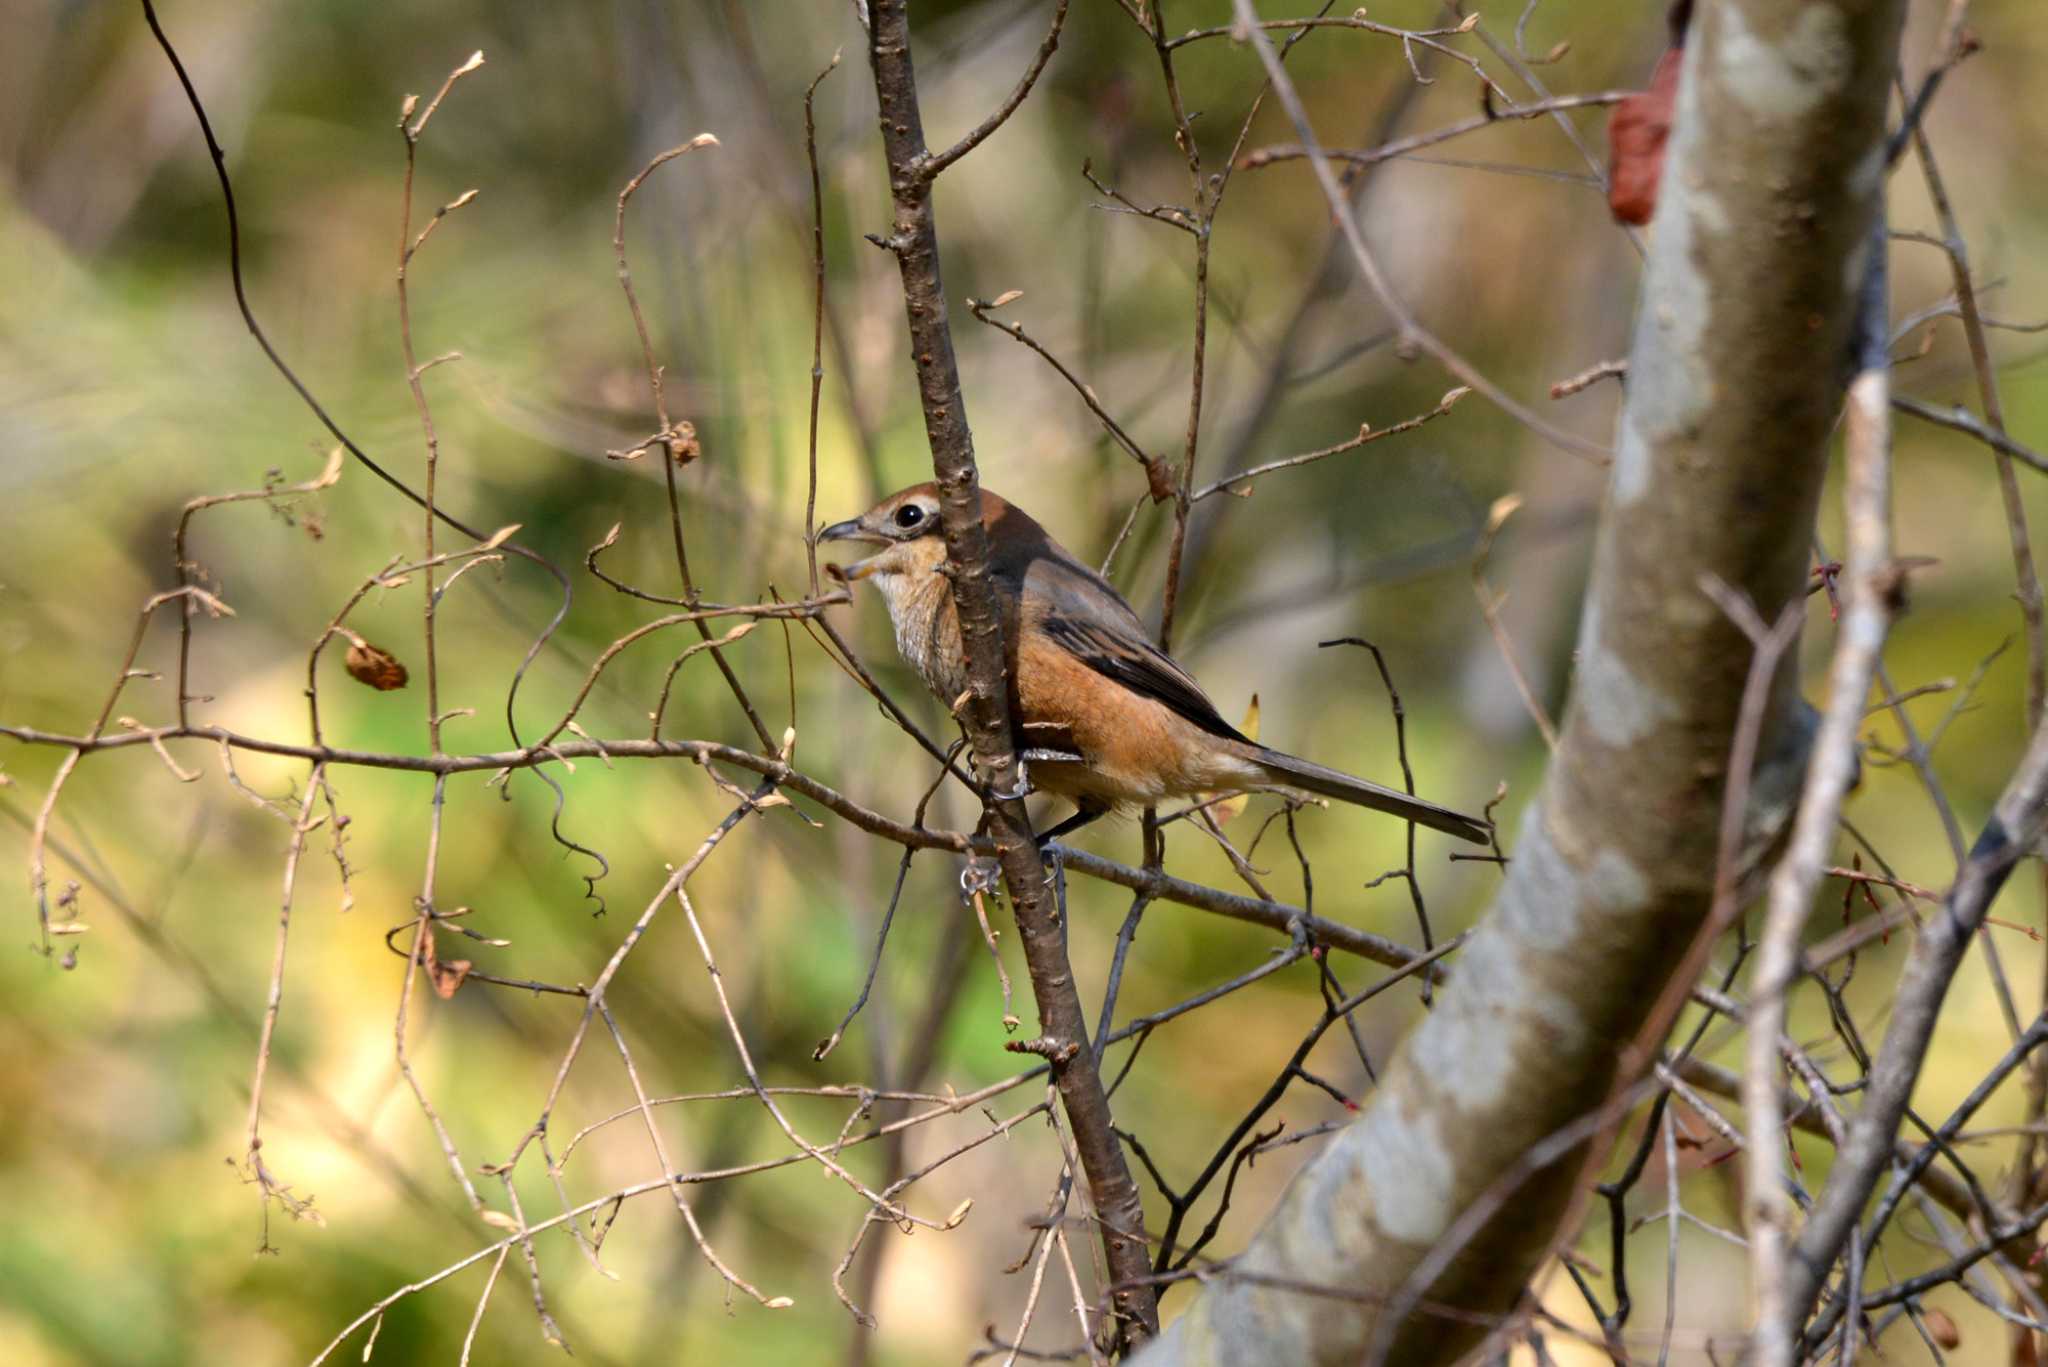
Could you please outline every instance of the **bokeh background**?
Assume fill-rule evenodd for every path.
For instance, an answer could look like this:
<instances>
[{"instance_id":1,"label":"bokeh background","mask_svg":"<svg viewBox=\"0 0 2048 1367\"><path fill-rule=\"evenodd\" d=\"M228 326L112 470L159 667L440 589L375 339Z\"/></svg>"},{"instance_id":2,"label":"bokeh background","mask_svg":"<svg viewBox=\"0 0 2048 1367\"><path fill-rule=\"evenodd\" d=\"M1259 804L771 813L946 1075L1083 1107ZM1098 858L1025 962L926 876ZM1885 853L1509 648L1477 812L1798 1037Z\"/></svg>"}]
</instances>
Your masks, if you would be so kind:
<instances>
[{"instance_id":1,"label":"bokeh background","mask_svg":"<svg viewBox=\"0 0 2048 1367\"><path fill-rule=\"evenodd\" d=\"M398 351L399 103L482 49L421 145L418 214L477 187L414 265L413 323L420 355L463 354L430 374L445 503L486 529L508 524L574 574L575 609L521 695L528 725L560 712L594 654L657 610L605 590L581 559L617 523L611 573L674 593L659 468L605 458L655 426L609 246L618 189L653 154L708 129L723 143L663 169L636 200L627 235L675 410L695 422L705 454L680 477L693 569L713 599L800 595L812 309L802 91L842 47L817 100L831 310L818 467L821 522L929 472L893 261L861 240L890 221L860 30L842 1L263 6L172 0L163 9L230 155L252 303L281 350L362 446L416 480L424 450ZM383 936L413 915L431 784L413 775L338 771L355 877L349 910L319 832L299 884L263 1154L325 1222L262 1221L238 1166L287 832L189 744L190 786L141 748L84 763L53 821L53 878L81 883L76 967L36 955L26 830L62 752L0 743L0 853L13 946L0 965L0 1356L16 1364L303 1362L374 1300L497 1237L468 1211L392 1058L402 961ZM315 475L329 442L246 337L231 300L217 187L184 103L135 6L0 1L0 722L77 732L99 708L144 597L175 584L168 536L185 499ZM1397 775L1387 702L1362 655L1314 648L1348 633L1381 643L1402 692L1422 792L1476 810L1505 782L1509 833L1545 754L1479 614L1469 566L1490 503L1521 494L1489 569L1534 688L1558 712L1601 480L1473 397L1425 428L1200 507L1175 647L1232 718L1259 694L1264 740L1384 780ZM1190 198L1153 53L1117 6L1081 0L1038 93L937 192L947 283L984 478L1094 560L1145 486L1067 386L958 302L1020 289L1005 312L1069 362L1148 451L1179 453L1192 357L1192 240L1104 205L1082 165L1142 204ZM539 1242L551 1304L580 1362L955 1362L1017 1322L1030 1272L1008 1273L1060 1172L1057 1143L1037 1120L929 1177L908 1198L927 1215L977 1203L952 1233L874 1231L847 1284L880 1324L862 1335L829 1287L863 1207L809 1164L692 1191L720 1254L789 1310L730 1304L660 1192L625 1204L598 1277L559 1230ZM756 1061L771 1083L901 1085L909 1059L930 1057L919 1087L963 1091L1012 1074L995 975L940 856L914 860L870 1006L823 1063L810 1056L856 994L897 864L895 848L783 809L745 823L690 885ZM1556 423L1605 441L1619 393L1610 381L1553 404L1546 386L1624 351L1641 260L1570 143L1550 120L1512 121L1375 172L1361 214L1394 282L1430 326ZM1235 175L1216 225L1198 481L1425 412L1453 381L1390 346L1385 315L1331 255L1329 215L1301 162ZM440 898L508 948L462 950L503 976L583 982L731 803L694 765L585 762L565 773L564 832L611 860L598 918L537 781L449 783ZM356 467L318 499L203 514L193 553L237 616L197 623L198 715L255 734L304 739L304 651L355 584L423 540L416 511ZM2021 322L2048 314L2045 43L2027 0L1984 0L1970 14L1985 49L1953 76L1928 121L1994 313ZM1900 551L1934 557L1887 657L1900 689L1965 678L2020 627L1992 466L1978 446L1908 423L1898 441ZM1306 963L1158 1031L1117 1095L1118 1116L1176 1182L1197 1170L1321 1010ZM536 1118L577 1017L567 999L468 987L446 1002L415 994L411 1038L421 1078L471 1167L503 1158ZM872 807L907 817L931 766L801 632L764 624L730 654L773 729L795 725L800 766ZM671 905L611 993L650 1091L727 1088L742 1078L699 953ZM1326 142L1360 146L1477 112L1470 71L1436 60L1419 86L1397 41L1325 31L1290 58ZM554 601L546 580L518 563L465 576L440 618L450 747L500 748L505 681ZM928 130L944 143L993 107L1041 40L1047 4L961 0L914 6ZM1414 911L1401 884L1363 885L1401 862L1401 827L1353 810L1309 811L1298 820L1318 912L1415 943ZM1523 39L1557 93L1640 86L1665 44L1661 4L1538 6ZM1160 904L1133 949L1118 1018L1155 1010L1261 963L1275 936ZM330 737L406 752L425 746L417 586L370 596L353 621L414 667L412 689L375 695L323 666ZM1967 828L1978 826L2023 739L2024 650L1993 660L1934 760ZM1911 774L1874 754L1850 815L1906 879L1941 887L1953 865ZM1921 1090L1943 1114L2007 1043L1977 958L1957 984ZM1681 1231L1680 1356L1745 1322L1742 1252L1691 1224ZM1219 168L1259 81L1250 51L1220 40L1183 48L1177 64L1205 157ZM677 1164L700 1170L787 1153L788 1141L751 1101L665 1108ZM377 1361L454 1362L482 1284L476 1268L399 1304L382 1325ZM639 735L678 637L628 651L581 714L593 735ZM1497 877L1424 832L1421 879L1439 937L1473 922ZM1959 330L1938 320L1902 341L1900 387L1944 404L1974 396ZM638 1122L598 1131L563 1175L578 1201L658 1174ZM2039 336L1997 333L2006 411L2023 441L2048 436L2048 373ZM515 1260L480 1323L475 1361L550 1361ZM552 1122L559 1142L631 1100L617 1057L600 1037L583 1053ZM749 744L746 722L702 656L682 671L668 733ZM1075 880L1071 944L1085 998L1097 1001L1125 893ZM890 690L935 730L942 716L896 662L877 601L833 610ZM1147 505L1112 575L1143 612L1157 614L1170 517ZM1238 1248L1312 1143L1273 1152L1244 1174L1216 1253ZM1737 1225L1738 1175L1711 1141L1684 1155L1685 1204L1714 1225ZM1894 246L1896 315L1941 302L1947 265L1926 245ZM1880 1031L1905 936L1866 953L1849 998L1865 1031ZM1638 1334L1663 1321L1663 1225L1631 1242ZM1405 986L1358 1015L1375 1063L1423 1006ZM2024 1012L2039 1005L2040 945L2015 930L1999 940ZM1965 1361L2005 1351L1996 1321L1951 1289ZM1176 826L1171 870L1235 887L1214 846ZM1341 1029L1310 1065L1355 1097L1372 1083ZM1275 1114L1297 1130L1343 1116L1337 1100L1297 1084ZM1302 898L1301 872L1276 832L1255 857L1278 897ZM913 1133L912 1164L987 1126L973 1111ZM242 757L241 781L273 797L295 792L303 766ZM1910 160L1891 194L1896 227L1934 226ZM1074 1345L1055 1266L1032 1345ZM170 717L169 683L138 681L119 710L152 723ZM850 1102L791 1102L813 1139L838 1134ZM2039 879L2018 878L1997 914L2038 927ZM1227 3L1171 3L1170 31L1227 22ZM1371 17L1416 28L1443 22L1436 5L1392 0ZM1090 830L1083 845L1136 863L1130 823ZM1945 6L1919 4L1907 50L1918 72ZM558 1209L530 1154L520 1189L529 1213ZM1512 46L1521 4L1485 3L1486 29ZM1935 1257L1906 1234L1889 1241L1889 1275ZM1657 1215L1665 1182L1656 1161L1631 1210ZM140 661L164 669L176 640L166 617ZM1954 690L1909 704L1929 728L1959 699ZM1574 1324L1587 1314L1559 1277L1545 1300ZM972 804L945 792L931 819L971 824ZM1604 110L1569 117L1604 157ZM2021 472L2036 527L2048 521L2041 478ZM1517 91L1516 79L1472 36L1457 41ZM1293 140L1269 108L1249 144ZM1823 1034L1817 999L1794 1010L1795 1032ZM1261 798L1231 828L1247 836L1273 808ZM846 1157L875 1179L879 1144ZM1808 661L1832 641L1818 612Z\"/></svg>"}]
</instances>

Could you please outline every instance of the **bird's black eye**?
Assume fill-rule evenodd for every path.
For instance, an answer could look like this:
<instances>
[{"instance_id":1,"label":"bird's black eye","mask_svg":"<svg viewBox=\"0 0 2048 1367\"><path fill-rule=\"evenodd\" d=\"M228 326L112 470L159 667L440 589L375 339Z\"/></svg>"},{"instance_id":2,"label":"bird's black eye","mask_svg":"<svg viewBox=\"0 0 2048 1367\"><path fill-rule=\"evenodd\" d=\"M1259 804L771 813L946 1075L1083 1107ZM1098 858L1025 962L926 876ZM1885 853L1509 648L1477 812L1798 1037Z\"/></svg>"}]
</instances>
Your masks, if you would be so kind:
<instances>
[{"instance_id":1,"label":"bird's black eye","mask_svg":"<svg viewBox=\"0 0 2048 1367\"><path fill-rule=\"evenodd\" d=\"M895 523L899 528L909 529L920 525L925 515L923 509L915 504L906 504L897 511L894 518Z\"/></svg>"}]
</instances>

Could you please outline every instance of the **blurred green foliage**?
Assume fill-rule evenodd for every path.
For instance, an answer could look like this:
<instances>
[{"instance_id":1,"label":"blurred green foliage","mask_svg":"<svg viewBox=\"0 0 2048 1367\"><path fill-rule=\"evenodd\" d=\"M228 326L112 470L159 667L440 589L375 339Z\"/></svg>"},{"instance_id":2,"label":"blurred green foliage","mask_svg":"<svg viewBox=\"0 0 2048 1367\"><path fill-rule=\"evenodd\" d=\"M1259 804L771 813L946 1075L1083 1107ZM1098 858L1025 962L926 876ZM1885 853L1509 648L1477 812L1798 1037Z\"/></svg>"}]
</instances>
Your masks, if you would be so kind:
<instances>
[{"instance_id":1,"label":"blurred green foliage","mask_svg":"<svg viewBox=\"0 0 2048 1367\"><path fill-rule=\"evenodd\" d=\"M528 734L571 698L588 662L657 609L607 591L581 567L616 522L607 571L660 594L677 591L659 471L610 459L655 425L615 276L610 224L621 185L655 153L706 129L723 141L660 171L635 200L627 234L674 409L697 424L705 456L680 476L691 563L707 593L730 603L806 592L803 532L812 276L800 96L843 48L818 94L833 342L827 349L817 511L822 521L928 470L892 262L860 239L889 220L861 34L838 0L563 6L167 3L164 17L224 143L241 207L251 301L281 350L360 444L416 483L425 458L398 351L393 275L404 148L394 125L406 95L483 49L420 146L416 220L475 186L412 271L420 355L461 352L426 379L442 441L441 498L478 527L520 523L522 539L570 569L574 612L529 673L518 713ZM51 825L53 877L82 883L75 970L27 951L0 957L0 1361L36 1364L290 1363L308 1358L373 1301L497 1238L467 1207L391 1057L403 966L385 930L412 917L432 784L416 776L344 769L334 778L348 825L353 909L314 835L294 908L262 1158L322 1224L271 1212L239 1167L288 828L227 783L219 755L182 746L189 787L140 747L81 766ZM186 499L315 475L328 441L243 332L228 287L218 191L175 84L132 6L7 0L0 4L0 722L76 732L91 723L143 599L175 584L168 535ZM1365 633L1386 648L1409 713L1409 741L1423 792L1471 810L1506 783L1509 833L1544 755L1480 619L1467 575L1475 534L1498 495L1525 497L1488 570L1538 692L1555 713L1601 479L1477 400L1418 432L1203 505L1176 646L1231 716L1262 697L1264 739L1387 779L1397 772L1386 700L1361 658L1313 644ZM1177 457L1186 438L1193 278L1185 234L1111 209L1080 174L1092 168L1139 204L1189 198L1155 57L1114 5L1079 3L1040 90L938 193L948 291L986 481L1098 558L1145 485L1039 360L956 307L1020 289L1015 318L1080 372L1146 449ZM898 863L894 848L782 808L743 823L689 886L762 1077L778 1086L895 1085L928 1038L935 1064L918 1085L963 1092L1016 1071L987 954L973 941L948 860L913 861L872 1000L838 1051L811 1060L857 991ZM1625 353L1638 252L1610 223L1583 161L1548 119L1501 126L1384 168L1365 191L1364 218L1395 280L1428 323L1517 394ZM659 1190L619 1210L600 1278L559 1230L537 1244L554 1314L583 1363L815 1361L842 1357L853 1334L832 1270L861 1224L861 1202L808 1164L690 1190L720 1254L788 1311L730 1301ZM1198 479L1386 426L1433 406L1449 381L1384 344L1385 318L1343 271L1317 285L1329 216L1300 162L1234 176L1216 227ZM506 977L586 983L732 799L689 764L581 762L558 768L564 833L610 860L605 912L583 897L588 862L549 837L553 801L524 775L500 791L478 774L451 780L437 900L509 948L450 948ZM304 651L353 587L423 544L418 513L358 467L330 493L205 512L193 539L233 618L195 620L196 714L243 732L305 737ZM874 1229L850 1283L879 1319L874 1361L949 1363L1016 1323L1030 1274L1000 1271L1025 1250L1060 1151L1042 1120L984 1146L912 1189L919 1213L975 1200L950 1234ZM2028 319L2047 301L2043 41L2024 0L1973 7L1985 50L1952 78L1929 121L1995 309ZM1967 677L2019 624L1991 466L1981 449L1926 428L1899 431L1899 547L1934 557L1888 657L1899 689ZM1185 1182L1321 1009L1303 964L1161 1030L1116 1095L1119 1120ZM533 1125L578 1016L564 997L468 987L447 1002L415 993L411 1049L422 1081L475 1177ZM729 653L770 727L794 726L797 764L860 802L906 818L930 766L801 631L769 623ZM662 908L611 992L644 1082L656 1095L732 1087L741 1073L701 958L675 907ZM475 709L449 723L452 748L505 745L506 680L556 602L543 578L517 562L477 571L450 592L439 622L444 706ZM1478 106L1471 74L1440 60L1417 87L1399 43L1361 33L1314 34L1289 59L1334 145L1467 117ZM971 125L1006 91L1038 44L1047 7L1013 0L917 5L926 122L935 142ZM1420 938L1399 881L1361 890L1400 860L1401 828L1357 812L1311 810L1298 819L1317 911L1404 939ZM414 753L425 745L418 583L371 595L351 620L412 666L413 686L372 694L348 683L331 652L321 682L325 725L339 744ZM1177 1001L1263 961L1267 934L1166 904L1148 911L1131 957L1119 1019ZM1640 84L1663 44L1658 6L1585 3L1534 11L1527 46L1570 42L1541 78L1558 92ZM1935 766L1974 830L2019 748L2024 651L1987 669ZM1939 886L1952 866L1939 824L1904 768L1873 759L1850 816L1904 878ZM1254 58L1228 40L1181 49L1176 67L1206 162L1223 166L1256 85ZM378 1361L454 1361L488 1262L400 1303L383 1324ZM751 1102L664 1108L667 1143L688 1170L788 1152L786 1139ZM2004 1047L1981 958L1965 973L1923 1087L1941 1113ZM27 947L27 829L62 752L0 747L4 905ZM675 635L629 650L605 676L580 721L594 735L641 735ZM1740 1253L1687 1230L1683 1329L1738 1327L1745 1315ZM550 1117L553 1148L631 1102L616 1051L597 1034ZM632 1118L598 1131L564 1173L573 1200L659 1175L644 1129ZM508 1262L479 1328L475 1361L546 1361L520 1259ZM1422 837L1422 887L1439 938L1483 909L1495 874ZM667 733L751 743L740 711L703 657L685 666ZM1084 996L1099 1001L1122 893L1075 880L1071 927ZM1943 403L1974 397L1952 323L1915 331L1900 384ZM873 601L833 610L886 686L938 735L941 713L897 663ZM2048 388L2034 338L2001 333L2006 405L2024 440L2048 433ZM1144 507L1113 576L1143 610L1157 611L1170 521ZM1230 1252L1312 1144L1246 1171L1214 1252ZM1880 1031L1904 936L1865 954L1849 996L1867 1036ZM1946 293L1945 265L1925 246L1895 247L1895 309L1901 316ZM1421 1006L1411 989L1360 1013L1360 1038L1376 1063ZM1632 1244L1640 1326L1662 1316L1662 1227ZM1555 420L1604 440L1615 407L1612 383L1547 407ZM2021 934L1998 941L2023 1013L2036 1009L2042 954ZM1733 1167L1706 1167L1687 1203L1717 1224L1736 1222ZM967 1141L987 1123L976 1109L914 1133L913 1163ZM1276 828L1256 860L1276 897L1303 898L1301 871ZM1355 1096L1371 1081L1341 1030L1311 1065ZM1999 1330L1960 1296L1937 1298L1965 1327L1964 1358L2000 1354ZM1170 867L1234 885L1207 841L1175 828ZM250 756L236 762L249 789L295 792L303 766ZM1293 1129L1342 1117L1333 1099L1298 1085L1277 1112ZM170 683L133 683L117 710L151 723L171 716ZM1925 196L1909 162L1892 193L1893 221L1926 228ZM852 1103L792 1099L808 1136L829 1139ZM560 1205L533 1153L518 1181L535 1219ZM1169 30L1226 22L1219 0L1170 5ZM1032 1343L1070 1346L1071 1308L1042 1309ZM2038 882L2016 879L2005 919L2037 925ZM1916 7L1908 65L1918 69L1941 7ZM1133 826L1105 826L1090 847L1137 860ZM139 665L170 667L173 622L160 620ZM1482 4L1488 30L1512 42L1520 3ZM1253 120L1249 145L1293 140L1276 108ZM1426 26L1434 6L1397 0L1372 16ZM974 812L956 792L934 803L931 821L958 827ZM881 1144L846 1151L863 1180L880 1180ZM1925 728L1959 699L1955 690L1910 704ZM2048 514L2039 477L2022 473L2037 528ZM1570 116L1597 156L1597 110ZM1642 1214L1661 1204L1661 1171L1639 1193ZM1577 1323L1584 1308L1555 1287L1549 1299Z\"/></svg>"}]
</instances>

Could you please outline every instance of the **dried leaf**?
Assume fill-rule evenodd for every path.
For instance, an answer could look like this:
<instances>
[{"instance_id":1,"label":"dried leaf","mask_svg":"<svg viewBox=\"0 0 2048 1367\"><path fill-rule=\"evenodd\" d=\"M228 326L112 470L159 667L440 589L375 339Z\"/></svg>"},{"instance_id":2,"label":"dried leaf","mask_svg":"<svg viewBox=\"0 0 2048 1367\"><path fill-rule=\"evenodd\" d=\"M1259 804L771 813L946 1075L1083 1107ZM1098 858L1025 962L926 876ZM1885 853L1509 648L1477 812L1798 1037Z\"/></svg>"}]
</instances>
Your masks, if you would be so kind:
<instances>
[{"instance_id":1,"label":"dried leaf","mask_svg":"<svg viewBox=\"0 0 2048 1367\"><path fill-rule=\"evenodd\" d=\"M465 960L445 961L436 960L428 965L431 984L437 996L444 1000L451 1000L473 967L472 961Z\"/></svg>"},{"instance_id":2,"label":"dried leaf","mask_svg":"<svg viewBox=\"0 0 2048 1367\"><path fill-rule=\"evenodd\" d=\"M351 645L347 653L345 665L350 676L359 682L379 691L392 691L405 687L409 676L404 666L391 653L361 640Z\"/></svg>"},{"instance_id":3,"label":"dried leaf","mask_svg":"<svg viewBox=\"0 0 2048 1367\"><path fill-rule=\"evenodd\" d=\"M494 1210L486 1210L480 1213L480 1219L489 1226L509 1231L517 1231L520 1227L519 1222L509 1214Z\"/></svg>"},{"instance_id":4,"label":"dried leaf","mask_svg":"<svg viewBox=\"0 0 2048 1367\"><path fill-rule=\"evenodd\" d=\"M501 546L524 525L515 523L506 525L495 532L478 548L481 550L495 550Z\"/></svg>"},{"instance_id":5,"label":"dried leaf","mask_svg":"<svg viewBox=\"0 0 2048 1367\"><path fill-rule=\"evenodd\" d=\"M1939 1308L1929 1307L1922 1311L1922 1316L1930 1338L1941 1348L1951 1350L1960 1346L1961 1338L1959 1329L1952 1317Z\"/></svg>"},{"instance_id":6,"label":"dried leaf","mask_svg":"<svg viewBox=\"0 0 2048 1367\"><path fill-rule=\"evenodd\" d=\"M1682 61L1681 49L1674 48L1666 52L1657 65L1648 90L1629 96L1616 106L1609 122L1610 164L1610 209L1616 221L1636 225L1648 224L1654 214Z\"/></svg>"},{"instance_id":7,"label":"dried leaf","mask_svg":"<svg viewBox=\"0 0 2048 1367\"><path fill-rule=\"evenodd\" d=\"M473 968L473 962L466 960L444 961L438 958L436 939L430 925L422 928L421 960L433 990L443 1000L450 1000ZM469 908L446 914L450 916L465 914Z\"/></svg>"},{"instance_id":8,"label":"dried leaf","mask_svg":"<svg viewBox=\"0 0 2048 1367\"><path fill-rule=\"evenodd\" d=\"M1147 457L1143 463L1147 476L1149 496L1157 503L1162 503L1175 496L1174 475L1164 461L1157 457Z\"/></svg>"},{"instance_id":9,"label":"dried leaf","mask_svg":"<svg viewBox=\"0 0 2048 1367\"><path fill-rule=\"evenodd\" d=\"M694 424L686 420L675 424L668 438L667 445L671 458L677 466L685 466L702 456L702 450Z\"/></svg>"},{"instance_id":10,"label":"dried leaf","mask_svg":"<svg viewBox=\"0 0 2048 1367\"><path fill-rule=\"evenodd\" d=\"M791 1308L795 1303L793 1299L787 1296L778 1296L768 1299L764 1304L767 1309L777 1310Z\"/></svg>"},{"instance_id":11,"label":"dried leaf","mask_svg":"<svg viewBox=\"0 0 2048 1367\"><path fill-rule=\"evenodd\" d=\"M988 309L995 309L1003 307L1022 297L1024 291L1017 289L1013 289L1003 292L983 306Z\"/></svg>"}]
</instances>

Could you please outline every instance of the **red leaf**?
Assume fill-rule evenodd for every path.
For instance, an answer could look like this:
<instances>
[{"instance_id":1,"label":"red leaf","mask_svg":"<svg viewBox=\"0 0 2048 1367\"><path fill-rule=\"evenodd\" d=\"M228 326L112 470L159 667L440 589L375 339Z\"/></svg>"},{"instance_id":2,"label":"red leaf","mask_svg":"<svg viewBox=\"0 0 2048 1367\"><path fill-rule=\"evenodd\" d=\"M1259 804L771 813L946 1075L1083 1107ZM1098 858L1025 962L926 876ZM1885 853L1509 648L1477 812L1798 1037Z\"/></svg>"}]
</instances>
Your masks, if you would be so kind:
<instances>
[{"instance_id":1,"label":"red leaf","mask_svg":"<svg viewBox=\"0 0 2048 1367\"><path fill-rule=\"evenodd\" d=\"M1617 105L1609 122L1610 160L1610 209L1617 221L1637 225L1646 224L1654 214L1682 60L1682 50L1673 47L1660 59L1647 91L1631 95Z\"/></svg>"}]
</instances>

